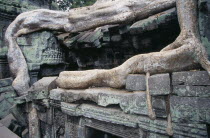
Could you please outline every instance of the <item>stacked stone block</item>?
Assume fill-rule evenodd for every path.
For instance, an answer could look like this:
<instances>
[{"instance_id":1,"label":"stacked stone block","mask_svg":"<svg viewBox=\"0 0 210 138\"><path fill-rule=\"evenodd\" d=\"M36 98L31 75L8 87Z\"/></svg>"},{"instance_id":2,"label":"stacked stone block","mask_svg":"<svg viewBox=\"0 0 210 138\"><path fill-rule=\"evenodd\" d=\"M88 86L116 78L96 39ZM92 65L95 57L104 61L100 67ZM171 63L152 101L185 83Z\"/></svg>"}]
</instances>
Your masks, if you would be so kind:
<instances>
[{"instance_id":1,"label":"stacked stone block","mask_svg":"<svg viewBox=\"0 0 210 138\"><path fill-rule=\"evenodd\" d=\"M5 78L7 79L0 79L0 118L4 118L5 117L10 113L9 110L13 105L14 103L14 98L17 97L17 96L12 86L10 85L12 85L12 81L14 81L10 78Z\"/></svg>"},{"instance_id":2,"label":"stacked stone block","mask_svg":"<svg viewBox=\"0 0 210 138\"><path fill-rule=\"evenodd\" d=\"M149 77L149 87L150 93L154 99L162 97L165 108L170 106L170 112L172 117L172 121L173 127L178 127L182 125L189 126L188 130L189 129L196 129L198 130L202 128L203 130L208 129L210 121L210 79L208 73L205 71L192 71L188 72L175 72L171 74L161 74L153 75ZM144 75L129 75L127 80L126 87L129 91L133 90L134 91L139 90L147 86L141 86L146 84L145 83ZM158 114L155 108L160 106L161 104L157 105L153 103L153 110ZM169 96L169 102L166 101ZM200 135L205 134L207 137L207 132ZM137 80L139 80L135 83L132 83ZM190 127L192 124L193 128Z\"/></svg>"},{"instance_id":3,"label":"stacked stone block","mask_svg":"<svg viewBox=\"0 0 210 138\"><path fill-rule=\"evenodd\" d=\"M173 137L208 137L209 123L209 89L207 89L210 81L205 71L192 71L188 72L178 72L170 74L157 74L149 76L149 88L152 99L153 110L155 111L156 119L152 121L148 116L148 108L146 102L145 83L146 79L144 74L130 74L126 81L126 89L119 90L110 88L92 88L80 90L67 90L58 88L50 91L49 96L42 97L43 91L47 91L46 87L49 83L41 90L41 87L35 86L40 89L38 91L34 90L42 98L38 98L38 96L29 96L30 100L34 101L40 100L37 103L38 116L41 122L42 133L46 136L48 135L53 136L59 135L85 138L90 136L97 130L103 131L104 135L110 135L110 134L121 137L146 137L150 138L155 137L169 137L166 130L168 124L167 117L168 112L171 114L172 118ZM190 89L195 90L190 93ZM35 93L31 92L30 94L34 95ZM48 98L48 104L45 99ZM205 91L199 91L204 89L205 86ZM197 89L191 89L195 87ZM35 85L39 83L38 81Z\"/></svg>"}]
</instances>

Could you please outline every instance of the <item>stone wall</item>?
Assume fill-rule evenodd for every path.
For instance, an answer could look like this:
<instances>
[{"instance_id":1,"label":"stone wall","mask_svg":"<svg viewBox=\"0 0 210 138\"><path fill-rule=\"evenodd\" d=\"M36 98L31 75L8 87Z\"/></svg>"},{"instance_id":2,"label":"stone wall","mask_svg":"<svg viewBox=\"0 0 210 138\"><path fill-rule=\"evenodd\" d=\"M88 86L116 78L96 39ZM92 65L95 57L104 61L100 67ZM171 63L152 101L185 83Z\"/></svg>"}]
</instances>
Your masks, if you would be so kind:
<instances>
[{"instance_id":1,"label":"stone wall","mask_svg":"<svg viewBox=\"0 0 210 138\"><path fill-rule=\"evenodd\" d=\"M151 120L148 116L148 107L146 97L146 83L144 74L132 74L127 77L125 89L118 90L109 88L92 88L84 90L71 90L55 89L54 81L56 77L48 77L51 76L57 76L61 71L68 70L80 70L96 68L111 68L117 66L133 55L151 52L158 51L175 40L180 31L178 24L176 13L176 9L171 9L159 14L143 20L124 25L110 25L101 27L94 30L72 34L66 33L57 33L46 31L25 35L18 38L18 42L26 58L30 74L32 87L29 91L29 95L18 98L12 86L12 80L10 76L6 55L7 49L3 41L6 28L19 13L39 7L46 8L54 7L46 1L34 1L30 0L26 1L8 1L0 0L0 77L0 123L9 128L22 137L27 137L29 131L27 127L28 121L26 117L34 107L38 112L39 127L42 137L67 137L90 138L94 135L99 135L109 137L147 137L151 138L158 137L169 137L166 130L172 122L173 137L209 137L210 123L210 112L209 108L210 98L210 82L209 77L205 71L178 72L152 75L149 79L149 88L152 99L153 110L156 115L156 120ZM208 26L209 20L209 2L206 0L200 0L200 12L199 17L201 38L204 45L209 49L209 30ZM169 118L169 113L171 116L171 122Z\"/></svg>"},{"instance_id":2,"label":"stone wall","mask_svg":"<svg viewBox=\"0 0 210 138\"><path fill-rule=\"evenodd\" d=\"M184 137L209 137L210 109L209 110L210 97L210 80L206 71L191 71L189 72L175 72L171 74L158 74L150 76L148 80L149 84L150 95L152 96L152 108L156 115L156 119L154 120L150 119L148 115L148 109L145 89L146 91L146 83L145 75L131 74L127 79L125 89L97 88L92 88L81 90L66 90L57 88L50 91L47 90L48 86L53 79L47 77L35 83L33 88L26 99L26 101L36 101L34 106L38 112L38 117L41 123L42 136L68 137L83 138L91 138L92 135L106 135L112 137L114 136L128 138L140 137L141 138L146 137L150 138L157 137L170 137L165 129L169 128L172 124L173 137L177 138ZM171 116L171 121L169 118L169 113Z\"/></svg>"},{"instance_id":3,"label":"stone wall","mask_svg":"<svg viewBox=\"0 0 210 138\"><path fill-rule=\"evenodd\" d=\"M38 80L45 76L58 76L58 74L66 68L67 64L65 58L66 57L65 53L65 49L61 47L54 35L52 33L44 31L45 32L38 32L20 37L17 40L17 42L21 48L23 52L27 62L31 80L31 84L32 84Z\"/></svg>"},{"instance_id":4,"label":"stone wall","mask_svg":"<svg viewBox=\"0 0 210 138\"><path fill-rule=\"evenodd\" d=\"M4 35L6 30L10 23L14 20L17 15L23 12L31 10L43 8L50 9L57 9L56 4L54 3L52 3L48 0L0 0L0 79L9 77L10 75L7 59L6 55L7 53L7 47L4 42Z\"/></svg>"}]
</instances>

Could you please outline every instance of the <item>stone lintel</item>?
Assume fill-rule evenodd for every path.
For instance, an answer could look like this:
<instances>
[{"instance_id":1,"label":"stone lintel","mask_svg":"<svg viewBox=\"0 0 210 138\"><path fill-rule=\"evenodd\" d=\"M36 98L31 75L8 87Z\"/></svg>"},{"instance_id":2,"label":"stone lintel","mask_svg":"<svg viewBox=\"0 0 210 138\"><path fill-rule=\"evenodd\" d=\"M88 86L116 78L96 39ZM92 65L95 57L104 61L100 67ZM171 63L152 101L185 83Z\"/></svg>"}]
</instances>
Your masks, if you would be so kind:
<instances>
[{"instance_id":1,"label":"stone lintel","mask_svg":"<svg viewBox=\"0 0 210 138\"><path fill-rule=\"evenodd\" d=\"M167 125L167 121L162 119L151 120L149 117L139 115L135 115L127 114L123 112L118 109L107 107L103 107L95 105L85 104L78 104L66 103L62 102L61 104L61 108L62 112L67 114L68 115L72 116L74 113L74 116L82 116L87 118L91 118L105 122L107 122L126 126L136 128L140 127L139 128L143 130L148 130L146 131L160 134L167 135L166 129ZM207 137L206 125L204 124L193 124L177 123L173 123L173 127L174 135L178 136L187 137Z\"/></svg>"},{"instance_id":2,"label":"stone lintel","mask_svg":"<svg viewBox=\"0 0 210 138\"><path fill-rule=\"evenodd\" d=\"M58 100L62 102L71 103L83 100L84 101L90 101L95 103L98 105L105 107L113 105L119 106L119 109L121 109L126 113L133 114L148 115L148 111L146 101L146 93L141 91L130 92L123 90L118 90L110 88L88 88L90 89L77 90L73 90L55 89L50 92L50 97L55 100ZM165 118L166 116L165 99L162 97L153 97L152 100L153 105L160 105L158 106L154 106L155 108L154 109L157 114L157 117L161 117Z\"/></svg>"}]
</instances>

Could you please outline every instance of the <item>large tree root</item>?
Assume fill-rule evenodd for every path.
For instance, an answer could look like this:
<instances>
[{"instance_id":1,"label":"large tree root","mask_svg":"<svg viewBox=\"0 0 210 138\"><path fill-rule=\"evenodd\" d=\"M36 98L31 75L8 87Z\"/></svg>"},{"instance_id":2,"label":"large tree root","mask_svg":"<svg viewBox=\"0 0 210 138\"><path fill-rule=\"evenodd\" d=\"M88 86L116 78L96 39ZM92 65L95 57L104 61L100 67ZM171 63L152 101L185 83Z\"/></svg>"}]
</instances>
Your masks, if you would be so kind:
<instances>
[{"instance_id":1,"label":"large tree root","mask_svg":"<svg viewBox=\"0 0 210 138\"><path fill-rule=\"evenodd\" d=\"M147 71L152 74L158 73L178 71L194 69L198 68L198 61L193 57L196 57L195 52L196 54L196 49L199 44L199 42L196 37L188 38L182 45L182 46L176 49L162 52L158 52L146 54L137 55L129 59L121 65L115 68L107 70L100 70L74 71L67 71L61 72L57 80L56 81L58 86L62 88L70 89L81 88L87 88L90 86L104 86L116 88L122 88L125 84L125 80L128 74L143 73L144 75Z\"/></svg>"},{"instance_id":2,"label":"large tree root","mask_svg":"<svg viewBox=\"0 0 210 138\"><path fill-rule=\"evenodd\" d=\"M127 0L123 1L117 0L108 0L108 1L100 4L96 4L92 6L82 8L74 9L69 12L64 12L45 10L37 10L24 13L18 16L12 24L8 28L5 35L6 43L7 41L9 47L8 52L8 59L11 71L15 79L14 78L13 86L19 95L23 95L29 88L29 78L27 66L25 59L19 47L16 42L16 38L21 35L40 30L47 29L74 32L85 30L103 25L126 22L137 18L141 19L166 9L174 6L176 0L147 0L143 1L135 0ZM86 88L90 86L107 86L115 88L119 88L125 85L125 80L128 74L133 73L144 73L148 72L154 74L154 73L169 72L184 70L194 69L199 62L205 70L206 69L210 74L210 64L207 58L206 52L199 39L197 23L197 10L195 10L197 6L197 0L177 0L178 15L181 28L181 33L175 42L165 48L160 52L138 55L129 59L122 65L113 69L107 70L94 70L75 72L62 72L57 80L58 86L64 88Z\"/></svg>"},{"instance_id":3,"label":"large tree root","mask_svg":"<svg viewBox=\"0 0 210 138\"><path fill-rule=\"evenodd\" d=\"M21 35L45 29L53 30L57 30L67 32L76 32L98 27L104 25L111 24L115 24L127 22L136 19L142 19L165 10L166 10L175 6L175 0L122 0L124 1L118 0L99 0L92 6L90 6L81 8L73 9L68 12L55 11L47 10L36 10L20 14L8 27L5 35L5 39L9 48L8 51L8 59L11 72L14 77L13 87L17 91L19 95L23 95L27 91L29 87L29 78L27 65L24 57L19 47L16 42L16 38Z\"/></svg>"},{"instance_id":4,"label":"large tree root","mask_svg":"<svg viewBox=\"0 0 210 138\"><path fill-rule=\"evenodd\" d=\"M158 73L180 71L185 70L196 69L199 64L210 74L210 62L208 61L207 54L205 50L200 41L198 30L197 13L197 0L177 0L177 5L178 17L181 29L180 36L176 40L176 41L165 48L160 52L151 53L147 54L143 54L135 56L129 59L121 65L115 68L108 70L99 70L77 71L67 71L60 73L60 74L56 82L59 87L68 89L71 88L75 89L76 88L86 88L90 86L106 86L116 88L120 88L125 85L125 80L128 74L135 73L146 73L148 72L152 74Z\"/></svg>"}]
</instances>

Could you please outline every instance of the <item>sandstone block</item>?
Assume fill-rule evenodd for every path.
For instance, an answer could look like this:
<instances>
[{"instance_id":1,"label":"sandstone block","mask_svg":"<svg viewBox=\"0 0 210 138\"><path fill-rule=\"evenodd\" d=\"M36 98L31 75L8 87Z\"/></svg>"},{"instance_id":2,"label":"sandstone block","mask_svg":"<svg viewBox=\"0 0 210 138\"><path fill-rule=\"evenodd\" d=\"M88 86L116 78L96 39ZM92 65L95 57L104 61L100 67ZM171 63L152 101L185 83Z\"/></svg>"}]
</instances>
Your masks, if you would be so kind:
<instances>
[{"instance_id":1,"label":"sandstone block","mask_svg":"<svg viewBox=\"0 0 210 138\"><path fill-rule=\"evenodd\" d=\"M175 85L193 85L210 86L210 78L207 72L205 71L192 71L188 72L176 72L172 74L172 84Z\"/></svg>"},{"instance_id":2,"label":"sandstone block","mask_svg":"<svg viewBox=\"0 0 210 138\"><path fill-rule=\"evenodd\" d=\"M210 86L191 86L181 85L177 85L179 86L175 86L173 87L173 91L172 93L177 95L180 96L186 96L201 97L210 97Z\"/></svg>"},{"instance_id":3,"label":"sandstone block","mask_svg":"<svg viewBox=\"0 0 210 138\"><path fill-rule=\"evenodd\" d=\"M0 87L4 87L12 85L12 80L13 82L12 78L8 78L4 79L0 79Z\"/></svg>"},{"instance_id":4,"label":"sandstone block","mask_svg":"<svg viewBox=\"0 0 210 138\"><path fill-rule=\"evenodd\" d=\"M130 91L145 91L146 89L146 84L145 75L141 75L137 74L139 75L135 74L131 74L130 76L129 74L126 80L126 89Z\"/></svg>"},{"instance_id":5,"label":"sandstone block","mask_svg":"<svg viewBox=\"0 0 210 138\"><path fill-rule=\"evenodd\" d=\"M171 111L172 115L172 121L176 122L187 123L210 123L210 98L191 97L186 97L172 96L170 100Z\"/></svg>"},{"instance_id":6,"label":"sandstone block","mask_svg":"<svg viewBox=\"0 0 210 138\"><path fill-rule=\"evenodd\" d=\"M150 94L153 95L166 95L170 94L170 79L169 74L156 74L158 75L153 75L150 77L149 78L149 86Z\"/></svg>"}]
</instances>

